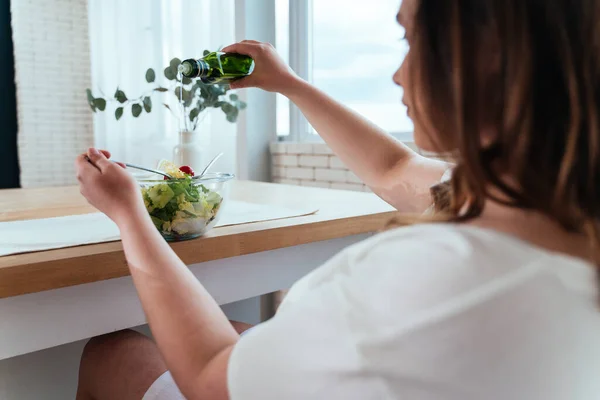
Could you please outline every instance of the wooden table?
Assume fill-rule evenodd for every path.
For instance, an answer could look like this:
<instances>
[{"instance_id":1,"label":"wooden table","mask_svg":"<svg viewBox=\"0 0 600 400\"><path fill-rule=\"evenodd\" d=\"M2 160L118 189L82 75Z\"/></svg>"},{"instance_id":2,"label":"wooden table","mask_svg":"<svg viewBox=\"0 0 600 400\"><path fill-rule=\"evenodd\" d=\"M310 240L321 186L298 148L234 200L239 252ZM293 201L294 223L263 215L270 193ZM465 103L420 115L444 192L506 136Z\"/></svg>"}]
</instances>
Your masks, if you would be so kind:
<instances>
[{"instance_id":1,"label":"wooden table","mask_svg":"<svg viewBox=\"0 0 600 400\"><path fill-rule=\"evenodd\" d=\"M253 203L319 209L315 215L234 226L215 228L203 238L172 244L173 248L221 305L287 288L295 281L345 247L362 239L381 228L394 214L393 208L372 194L253 182L235 181L231 185L231 199ZM0 360L6 358L145 323L145 319L129 275L120 241L55 250L0 257ZM0 190L0 222L51 217L96 212L80 195L76 187Z\"/></svg>"}]
</instances>

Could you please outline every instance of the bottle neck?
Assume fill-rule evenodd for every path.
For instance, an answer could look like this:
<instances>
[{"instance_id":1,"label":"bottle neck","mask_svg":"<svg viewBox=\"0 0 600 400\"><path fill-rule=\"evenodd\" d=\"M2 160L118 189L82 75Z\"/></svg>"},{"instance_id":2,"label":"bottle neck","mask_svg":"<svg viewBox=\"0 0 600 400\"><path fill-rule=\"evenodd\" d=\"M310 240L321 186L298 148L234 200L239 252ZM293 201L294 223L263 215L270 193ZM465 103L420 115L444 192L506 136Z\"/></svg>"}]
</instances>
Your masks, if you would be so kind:
<instances>
[{"instance_id":1,"label":"bottle neck","mask_svg":"<svg viewBox=\"0 0 600 400\"><path fill-rule=\"evenodd\" d=\"M208 63L202 59L200 59L196 61L198 70L197 75L197 77L205 77L209 75L210 71L210 67Z\"/></svg>"},{"instance_id":2,"label":"bottle neck","mask_svg":"<svg viewBox=\"0 0 600 400\"><path fill-rule=\"evenodd\" d=\"M197 60L193 59L189 59L182 62L178 67L178 74L182 74L183 77L192 78L202 78L208 76L210 72L210 67L208 63L202 59Z\"/></svg>"}]
</instances>

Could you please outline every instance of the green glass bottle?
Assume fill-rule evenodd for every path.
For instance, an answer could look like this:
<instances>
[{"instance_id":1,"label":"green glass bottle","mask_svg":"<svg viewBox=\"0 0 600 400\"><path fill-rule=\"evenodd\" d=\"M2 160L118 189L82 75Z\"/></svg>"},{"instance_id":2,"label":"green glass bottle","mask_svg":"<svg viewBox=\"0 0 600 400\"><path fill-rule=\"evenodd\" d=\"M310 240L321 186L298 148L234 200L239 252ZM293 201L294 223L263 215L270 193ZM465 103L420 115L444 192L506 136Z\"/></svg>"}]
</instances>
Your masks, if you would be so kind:
<instances>
[{"instance_id":1,"label":"green glass bottle","mask_svg":"<svg viewBox=\"0 0 600 400\"><path fill-rule=\"evenodd\" d=\"M184 60L180 65L178 70L184 77L191 78L201 78L202 82L209 84L220 83L228 83L234 80L239 79L251 74L254 68L254 60L248 56L235 53L213 52L198 60L192 59Z\"/></svg>"}]
</instances>

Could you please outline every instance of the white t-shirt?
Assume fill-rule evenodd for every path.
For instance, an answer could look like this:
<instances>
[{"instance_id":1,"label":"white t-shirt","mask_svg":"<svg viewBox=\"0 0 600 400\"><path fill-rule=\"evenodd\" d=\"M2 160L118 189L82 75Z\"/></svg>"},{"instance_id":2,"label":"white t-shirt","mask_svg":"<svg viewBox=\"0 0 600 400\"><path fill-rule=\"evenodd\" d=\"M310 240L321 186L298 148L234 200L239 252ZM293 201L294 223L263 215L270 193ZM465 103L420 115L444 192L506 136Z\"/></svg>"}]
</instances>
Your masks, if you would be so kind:
<instances>
[{"instance_id":1,"label":"white t-shirt","mask_svg":"<svg viewBox=\"0 0 600 400\"><path fill-rule=\"evenodd\" d=\"M496 231L448 224L429 224L398 229L381 234L344 251L294 285L274 318L245 335L234 348L229 364L228 383L231 400L358 399L409 399L596 400L600 399L600 311L595 273L592 266L577 259L552 253Z\"/></svg>"}]
</instances>

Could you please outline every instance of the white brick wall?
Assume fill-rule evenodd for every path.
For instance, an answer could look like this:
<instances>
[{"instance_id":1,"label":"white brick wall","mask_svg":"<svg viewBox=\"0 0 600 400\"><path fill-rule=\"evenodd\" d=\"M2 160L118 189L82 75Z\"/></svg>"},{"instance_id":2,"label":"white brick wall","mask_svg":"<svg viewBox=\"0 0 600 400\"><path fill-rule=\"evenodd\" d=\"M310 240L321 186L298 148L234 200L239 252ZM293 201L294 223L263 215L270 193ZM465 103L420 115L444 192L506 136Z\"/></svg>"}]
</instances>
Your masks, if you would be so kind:
<instances>
[{"instance_id":1,"label":"white brick wall","mask_svg":"<svg viewBox=\"0 0 600 400\"><path fill-rule=\"evenodd\" d=\"M329 158L329 163L328 167L332 169L347 169L347 168L343 162L336 156L332 156L330 157Z\"/></svg>"},{"instance_id":2,"label":"white brick wall","mask_svg":"<svg viewBox=\"0 0 600 400\"><path fill-rule=\"evenodd\" d=\"M342 183L346 182L346 176L347 170L343 170L325 169L319 168L315 170L315 180L331 182Z\"/></svg>"},{"instance_id":3,"label":"white brick wall","mask_svg":"<svg viewBox=\"0 0 600 400\"><path fill-rule=\"evenodd\" d=\"M329 163L328 157L319 156L311 155L299 155L299 167L320 167L327 168Z\"/></svg>"},{"instance_id":4,"label":"white brick wall","mask_svg":"<svg viewBox=\"0 0 600 400\"><path fill-rule=\"evenodd\" d=\"M286 169L286 176L287 178L298 179L311 180L315 180L315 170L312 168L301 168L291 167Z\"/></svg>"},{"instance_id":5,"label":"white brick wall","mask_svg":"<svg viewBox=\"0 0 600 400\"><path fill-rule=\"evenodd\" d=\"M364 191L364 185L360 184L350 183L332 183L331 186L332 189L348 190L357 191Z\"/></svg>"},{"instance_id":6,"label":"white brick wall","mask_svg":"<svg viewBox=\"0 0 600 400\"><path fill-rule=\"evenodd\" d=\"M17 86L18 131L19 158L21 170L21 186L27 187L76 184L73 168L75 156L93 144L93 134L92 115L87 104L85 90L90 84L90 62L88 32L87 0L12 0L11 5L12 25L15 59L15 78Z\"/></svg>"},{"instance_id":7,"label":"white brick wall","mask_svg":"<svg viewBox=\"0 0 600 400\"><path fill-rule=\"evenodd\" d=\"M307 143L290 143L278 142L271 145L272 162L272 177L274 182L285 184L356 191L370 191L341 161L324 143L313 144Z\"/></svg>"}]
</instances>

